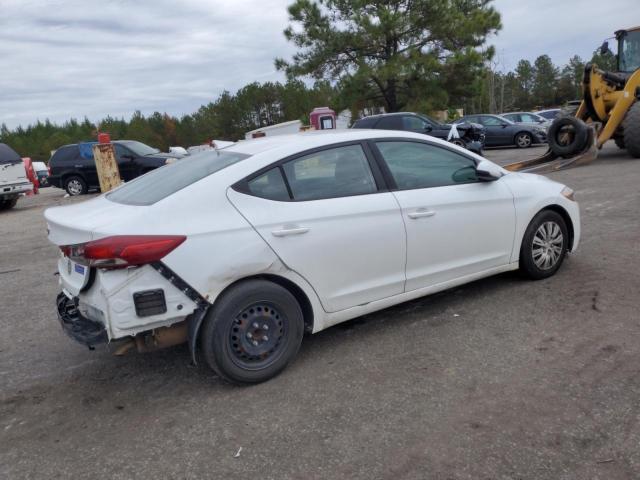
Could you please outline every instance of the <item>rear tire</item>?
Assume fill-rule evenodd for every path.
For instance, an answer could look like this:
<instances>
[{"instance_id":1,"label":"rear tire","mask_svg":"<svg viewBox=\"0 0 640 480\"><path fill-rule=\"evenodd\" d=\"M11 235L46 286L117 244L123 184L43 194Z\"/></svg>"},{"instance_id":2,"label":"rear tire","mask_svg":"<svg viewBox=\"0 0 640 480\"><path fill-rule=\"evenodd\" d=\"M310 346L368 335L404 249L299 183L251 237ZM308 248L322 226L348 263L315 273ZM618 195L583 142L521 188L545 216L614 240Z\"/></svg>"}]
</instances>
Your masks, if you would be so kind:
<instances>
[{"instance_id":1,"label":"rear tire","mask_svg":"<svg viewBox=\"0 0 640 480\"><path fill-rule=\"evenodd\" d=\"M640 101L636 101L630 108L623 121L624 139L624 143L629 154L636 158L640 158Z\"/></svg>"},{"instance_id":2,"label":"rear tire","mask_svg":"<svg viewBox=\"0 0 640 480\"><path fill-rule=\"evenodd\" d=\"M547 278L555 274L562 264L567 252L569 238L567 226L562 216L553 210L543 210L534 217L527 228L522 241L519 266L522 273L529 278L536 280Z\"/></svg>"},{"instance_id":3,"label":"rear tire","mask_svg":"<svg viewBox=\"0 0 640 480\"><path fill-rule=\"evenodd\" d=\"M74 175L66 178L64 182L64 187L67 192L70 196L76 196L86 194L88 190L87 185L83 178L79 176Z\"/></svg>"},{"instance_id":4,"label":"rear tire","mask_svg":"<svg viewBox=\"0 0 640 480\"><path fill-rule=\"evenodd\" d=\"M298 352L304 333L304 322L302 310L294 296L282 286L263 280L250 280L231 287L216 303L207 315L202 331L201 342L205 358L211 369L224 379L230 382L240 384L252 384L265 381L279 374L292 360Z\"/></svg>"}]
</instances>

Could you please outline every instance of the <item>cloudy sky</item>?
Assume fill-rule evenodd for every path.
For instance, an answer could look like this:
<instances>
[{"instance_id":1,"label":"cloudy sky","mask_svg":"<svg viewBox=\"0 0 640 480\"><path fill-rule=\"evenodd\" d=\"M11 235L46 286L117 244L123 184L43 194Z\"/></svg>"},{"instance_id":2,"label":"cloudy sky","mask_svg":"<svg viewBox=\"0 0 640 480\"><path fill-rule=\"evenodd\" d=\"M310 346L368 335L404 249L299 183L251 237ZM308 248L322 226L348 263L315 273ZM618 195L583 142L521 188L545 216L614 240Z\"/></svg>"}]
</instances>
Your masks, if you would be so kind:
<instances>
[{"instance_id":1,"label":"cloudy sky","mask_svg":"<svg viewBox=\"0 0 640 480\"><path fill-rule=\"evenodd\" d=\"M179 115L192 112L225 89L233 91L252 81L282 80L282 74L274 70L273 59L277 56L289 57L294 51L281 34L287 23L286 7L290 0L0 0L0 121L12 128L48 118L59 123L72 117L97 120L107 115L128 117L137 109L146 114L158 111ZM557 64L565 63L574 53L586 57L616 29L640 23L640 15L632 20L628 12L637 12L637 0L607 0L605 11L600 0L495 0L495 5L502 14L503 30L489 41L497 47L499 66L511 70L520 58L532 59L543 53L548 53Z\"/></svg>"}]
</instances>

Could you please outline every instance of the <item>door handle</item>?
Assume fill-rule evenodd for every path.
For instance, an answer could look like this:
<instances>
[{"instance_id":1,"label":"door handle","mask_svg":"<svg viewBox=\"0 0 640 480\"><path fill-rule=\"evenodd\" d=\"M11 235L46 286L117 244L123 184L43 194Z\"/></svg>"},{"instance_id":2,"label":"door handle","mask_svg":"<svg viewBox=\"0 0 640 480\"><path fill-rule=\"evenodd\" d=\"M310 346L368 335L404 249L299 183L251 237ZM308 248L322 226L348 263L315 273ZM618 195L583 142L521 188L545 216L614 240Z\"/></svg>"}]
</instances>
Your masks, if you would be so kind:
<instances>
[{"instance_id":1,"label":"door handle","mask_svg":"<svg viewBox=\"0 0 640 480\"><path fill-rule=\"evenodd\" d=\"M272 235L277 236L275 237L280 237L303 234L308 232L310 228L302 227L286 227L280 230L276 230L272 231Z\"/></svg>"},{"instance_id":2,"label":"door handle","mask_svg":"<svg viewBox=\"0 0 640 480\"><path fill-rule=\"evenodd\" d=\"M408 217L412 219L416 219L435 216L436 212L435 211L424 209L426 208L420 208L413 212L409 213L408 212Z\"/></svg>"}]
</instances>

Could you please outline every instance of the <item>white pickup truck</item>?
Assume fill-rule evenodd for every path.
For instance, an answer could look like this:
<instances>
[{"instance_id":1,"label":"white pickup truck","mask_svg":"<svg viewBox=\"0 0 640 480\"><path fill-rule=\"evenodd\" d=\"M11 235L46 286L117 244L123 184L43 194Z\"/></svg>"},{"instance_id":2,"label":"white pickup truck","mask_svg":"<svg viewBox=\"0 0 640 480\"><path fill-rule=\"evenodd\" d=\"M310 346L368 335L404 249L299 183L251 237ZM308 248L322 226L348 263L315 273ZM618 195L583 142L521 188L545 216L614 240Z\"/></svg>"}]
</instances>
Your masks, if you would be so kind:
<instances>
[{"instance_id":1,"label":"white pickup truck","mask_svg":"<svg viewBox=\"0 0 640 480\"><path fill-rule=\"evenodd\" d=\"M27 178L26 171L21 157L10 147L4 143L0 143L0 210L9 209L15 206L20 195L31 190L33 186Z\"/></svg>"}]
</instances>

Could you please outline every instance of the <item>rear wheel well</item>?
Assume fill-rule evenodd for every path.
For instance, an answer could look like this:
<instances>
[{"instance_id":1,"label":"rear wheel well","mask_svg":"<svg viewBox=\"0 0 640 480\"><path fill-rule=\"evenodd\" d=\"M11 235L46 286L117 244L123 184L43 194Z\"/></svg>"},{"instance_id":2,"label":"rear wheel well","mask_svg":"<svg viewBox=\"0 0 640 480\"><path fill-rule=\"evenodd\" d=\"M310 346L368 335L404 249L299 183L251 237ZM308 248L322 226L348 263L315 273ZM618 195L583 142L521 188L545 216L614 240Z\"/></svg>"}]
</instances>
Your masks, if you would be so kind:
<instances>
[{"instance_id":1,"label":"rear wheel well","mask_svg":"<svg viewBox=\"0 0 640 480\"><path fill-rule=\"evenodd\" d=\"M261 274L247 277L246 277L236 281L229 285L222 291L218 297L219 298L231 287L249 280L262 279L279 285L289 291L297 300L301 308L304 318L305 331L310 333L313 331L314 321L314 315L310 300L303 290L300 287L290 280L280 276L271 274Z\"/></svg>"},{"instance_id":2,"label":"rear wheel well","mask_svg":"<svg viewBox=\"0 0 640 480\"><path fill-rule=\"evenodd\" d=\"M574 227L570 216L566 210L559 205L555 204L544 207L541 211L549 210L553 211L557 213L562 217L565 222L569 235L568 250L569 252L573 248L574 234Z\"/></svg>"}]
</instances>

